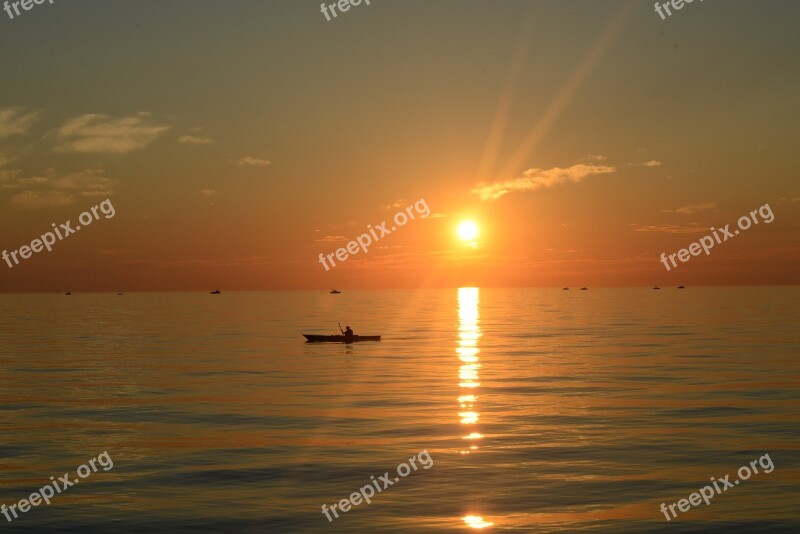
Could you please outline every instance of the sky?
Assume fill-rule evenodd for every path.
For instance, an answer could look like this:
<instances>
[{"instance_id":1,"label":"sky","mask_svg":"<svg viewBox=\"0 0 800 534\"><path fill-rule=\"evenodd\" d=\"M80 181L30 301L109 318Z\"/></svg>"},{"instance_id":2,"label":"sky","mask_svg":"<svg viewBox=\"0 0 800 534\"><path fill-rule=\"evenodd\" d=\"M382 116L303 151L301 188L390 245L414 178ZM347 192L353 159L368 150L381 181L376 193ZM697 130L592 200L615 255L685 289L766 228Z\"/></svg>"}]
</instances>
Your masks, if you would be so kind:
<instances>
[{"instance_id":1,"label":"sky","mask_svg":"<svg viewBox=\"0 0 800 534\"><path fill-rule=\"evenodd\" d=\"M0 92L0 247L11 254L69 220L74 229L80 216L107 199L115 210L29 257L0 261L0 291L113 291L415 288L419 287L636 286L797 284L800 280L800 192L797 163L800 117L800 35L796 28L800 4L788 0L692 2L662 21L649 1L505 0L371 0L327 21L317 1L170 0L155 2L54 0L11 17L0 10L0 48L3 52ZM673 255L712 232L767 204L774 217L667 269L660 254ZM429 210L327 270L319 260L385 221L421 201ZM473 221L480 232L475 239L459 239L456 229L464 221Z\"/></svg>"}]
</instances>

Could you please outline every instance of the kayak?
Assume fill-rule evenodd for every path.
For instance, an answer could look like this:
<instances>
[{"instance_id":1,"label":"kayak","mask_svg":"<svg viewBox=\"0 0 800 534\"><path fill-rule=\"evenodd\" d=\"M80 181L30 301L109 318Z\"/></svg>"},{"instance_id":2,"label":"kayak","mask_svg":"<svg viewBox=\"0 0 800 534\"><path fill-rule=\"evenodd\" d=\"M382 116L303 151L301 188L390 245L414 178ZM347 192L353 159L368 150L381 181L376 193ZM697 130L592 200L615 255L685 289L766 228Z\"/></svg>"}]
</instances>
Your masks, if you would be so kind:
<instances>
[{"instance_id":1,"label":"kayak","mask_svg":"<svg viewBox=\"0 0 800 534\"><path fill-rule=\"evenodd\" d=\"M302 334L309 342L336 342L341 343L345 342L345 335L314 335ZM381 336L365 336L353 335L353 342L370 341L380 341Z\"/></svg>"}]
</instances>

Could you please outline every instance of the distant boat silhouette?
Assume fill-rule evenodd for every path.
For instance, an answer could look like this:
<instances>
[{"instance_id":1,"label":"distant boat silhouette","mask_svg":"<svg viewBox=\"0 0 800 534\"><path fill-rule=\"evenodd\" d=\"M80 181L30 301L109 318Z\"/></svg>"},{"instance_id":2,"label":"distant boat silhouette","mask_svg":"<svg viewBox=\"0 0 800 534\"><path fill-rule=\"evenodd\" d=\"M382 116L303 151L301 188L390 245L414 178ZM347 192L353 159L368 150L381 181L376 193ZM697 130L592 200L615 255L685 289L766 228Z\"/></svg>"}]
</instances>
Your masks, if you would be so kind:
<instances>
[{"instance_id":1,"label":"distant boat silhouette","mask_svg":"<svg viewBox=\"0 0 800 534\"><path fill-rule=\"evenodd\" d=\"M215 294L213 295L220 294L221 294L221 291L220 290L216 290L214 291L213 291L209 294Z\"/></svg>"},{"instance_id":2,"label":"distant boat silhouette","mask_svg":"<svg viewBox=\"0 0 800 534\"><path fill-rule=\"evenodd\" d=\"M123 293L119 292L118 291L117 295L123 295Z\"/></svg>"},{"instance_id":3,"label":"distant boat silhouette","mask_svg":"<svg viewBox=\"0 0 800 534\"><path fill-rule=\"evenodd\" d=\"M341 291L335 290L337 289L332 289L330 292L330 294L341 294Z\"/></svg>"},{"instance_id":4,"label":"distant boat silhouette","mask_svg":"<svg viewBox=\"0 0 800 534\"><path fill-rule=\"evenodd\" d=\"M561 289L565 291L568 290L570 289L568 287L565 287Z\"/></svg>"},{"instance_id":5,"label":"distant boat silhouette","mask_svg":"<svg viewBox=\"0 0 800 534\"><path fill-rule=\"evenodd\" d=\"M588 288L586 287L582 287L581 290L582 291L588 290Z\"/></svg>"},{"instance_id":6,"label":"distant boat silhouette","mask_svg":"<svg viewBox=\"0 0 800 534\"><path fill-rule=\"evenodd\" d=\"M651 289L658 290L662 289L661 288L657 286L655 286Z\"/></svg>"},{"instance_id":7,"label":"distant boat silhouette","mask_svg":"<svg viewBox=\"0 0 800 534\"><path fill-rule=\"evenodd\" d=\"M682 286L678 286L678 289L685 289L685 286L681 285Z\"/></svg>"},{"instance_id":8,"label":"distant boat silhouette","mask_svg":"<svg viewBox=\"0 0 800 534\"><path fill-rule=\"evenodd\" d=\"M65 296L70 296L71 294L72 293L68 290L65 294Z\"/></svg>"}]
</instances>

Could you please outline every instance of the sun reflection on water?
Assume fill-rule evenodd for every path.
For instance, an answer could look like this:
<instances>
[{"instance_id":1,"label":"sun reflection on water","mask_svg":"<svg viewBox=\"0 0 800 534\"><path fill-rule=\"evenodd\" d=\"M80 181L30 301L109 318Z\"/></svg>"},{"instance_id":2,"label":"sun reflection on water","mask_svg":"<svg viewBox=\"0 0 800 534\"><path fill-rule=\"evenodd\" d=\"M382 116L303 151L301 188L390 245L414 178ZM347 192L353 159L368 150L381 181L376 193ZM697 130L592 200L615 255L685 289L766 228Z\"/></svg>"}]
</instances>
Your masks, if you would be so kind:
<instances>
[{"instance_id":1,"label":"sun reflection on water","mask_svg":"<svg viewBox=\"0 0 800 534\"><path fill-rule=\"evenodd\" d=\"M458 414L462 425L474 426L478 423L480 415L476 408L478 397L475 392L480 385L479 374L480 370L478 340L483 336L479 326L479 288L459 288L458 293L459 317L459 339L456 353L462 363L459 369L459 387L466 391L458 398L460 410ZM472 442L469 447L462 450L460 454L467 454L478 449L477 442L484 436L474 428L468 428L469 433L462 438Z\"/></svg>"},{"instance_id":2,"label":"sun reflection on water","mask_svg":"<svg viewBox=\"0 0 800 534\"><path fill-rule=\"evenodd\" d=\"M484 437L477 427L480 416L477 406L479 398L477 392L480 385L480 370L478 341L482 336L482 332L479 326L479 288L459 288L458 293L459 327L458 346L456 350L456 354L461 362L459 369L459 383L462 393L458 398L459 408L458 414L461 424L465 426L466 435L462 438L468 446L460 451L462 455L468 455L479 450L479 443ZM492 522L484 521L483 517L474 515L468 515L461 518L468 527L475 529L481 529L493 526Z\"/></svg>"}]
</instances>

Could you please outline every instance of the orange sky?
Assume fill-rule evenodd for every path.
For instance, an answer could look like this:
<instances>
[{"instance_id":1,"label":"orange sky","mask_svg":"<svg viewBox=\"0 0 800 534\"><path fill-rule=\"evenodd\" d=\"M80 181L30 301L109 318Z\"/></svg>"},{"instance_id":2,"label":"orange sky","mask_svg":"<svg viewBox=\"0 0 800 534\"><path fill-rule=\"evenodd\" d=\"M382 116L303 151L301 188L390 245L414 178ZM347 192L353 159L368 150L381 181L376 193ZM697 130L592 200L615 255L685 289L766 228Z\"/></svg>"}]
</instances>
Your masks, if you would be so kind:
<instances>
[{"instance_id":1,"label":"orange sky","mask_svg":"<svg viewBox=\"0 0 800 534\"><path fill-rule=\"evenodd\" d=\"M14 252L51 229L109 198L117 211L10 268L0 261L0 291L276 289L489 286L560 286L798 284L800 201L796 167L800 39L786 11L800 11L796 4L706 3L662 21L648 5L622 1L588 4L460 1L374 3L328 23L313 4L286 2L222 4L198 0L190 12L183 3L168 1L152 12L120 3L58 4L0 24L0 46L6 51L0 103L0 248ZM430 207L430 217L414 220L327 272L317 261L421 198ZM775 220L759 224L668 272L658 257L681 249L768 203ZM474 220L481 231L474 246L458 239L455 229L462 220Z\"/></svg>"}]
</instances>

